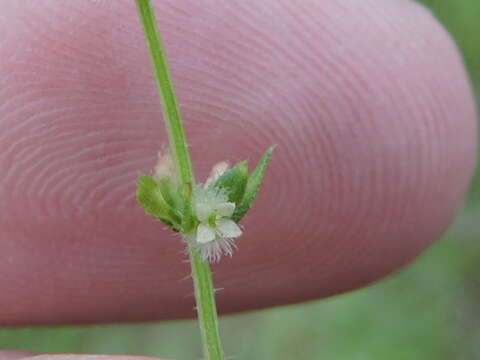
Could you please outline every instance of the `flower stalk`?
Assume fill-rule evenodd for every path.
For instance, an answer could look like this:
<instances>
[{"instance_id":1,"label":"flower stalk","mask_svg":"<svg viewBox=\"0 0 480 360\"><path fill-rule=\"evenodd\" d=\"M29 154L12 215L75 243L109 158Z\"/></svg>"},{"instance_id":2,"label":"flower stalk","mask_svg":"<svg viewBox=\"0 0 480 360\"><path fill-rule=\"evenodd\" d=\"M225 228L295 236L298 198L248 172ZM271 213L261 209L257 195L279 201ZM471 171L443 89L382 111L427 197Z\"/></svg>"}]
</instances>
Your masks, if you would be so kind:
<instances>
[{"instance_id":1,"label":"flower stalk","mask_svg":"<svg viewBox=\"0 0 480 360\"><path fill-rule=\"evenodd\" d=\"M156 19L150 0L135 0L143 27L155 73L158 87L160 91L171 149L180 181L185 184L190 184L191 187L196 186L183 125L163 45L158 31ZM204 261L199 253L189 246L189 254L192 270L199 323L201 330L205 360L224 360L224 355L221 343L218 325L218 318L214 295L212 275L208 261Z\"/></svg>"}]
</instances>

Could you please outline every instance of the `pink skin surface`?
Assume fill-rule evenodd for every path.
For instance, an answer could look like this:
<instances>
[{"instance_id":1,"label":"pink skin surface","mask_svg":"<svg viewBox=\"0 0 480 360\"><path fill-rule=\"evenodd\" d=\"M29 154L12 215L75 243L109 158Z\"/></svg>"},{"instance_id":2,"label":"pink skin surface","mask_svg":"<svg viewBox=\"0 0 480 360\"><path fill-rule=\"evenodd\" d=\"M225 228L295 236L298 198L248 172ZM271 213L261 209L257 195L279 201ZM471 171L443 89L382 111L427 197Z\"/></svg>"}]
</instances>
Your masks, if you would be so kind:
<instances>
[{"instance_id":1,"label":"pink skin surface","mask_svg":"<svg viewBox=\"0 0 480 360\"><path fill-rule=\"evenodd\" d=\"M154 359L161 360L161 359L149 357L137 356L120 356L98 355L76 355L72 354L54 355L37 355L29 354L25 352L6 351L4 352L0 352L0 360L21 360L19 359L30 360L156 360Z\"/></svg>"},{"instance_id":2,"label":"pink skin surface","mask_svg":"<svg viewBox=\"0 0 480 360\"><path fill-rule=\"evenodd\" d=\"M219 308L222 314L322 298L361 287L386 275L414 259L446 229L462 201L474 167L476 128L474 104L462 61L450 37L426 10L410 1L394 0L261 0L224 1L171 0L155 2L172 69L197 177L202 182L213 164L223 160L256 162L267 146L278 144L259 199L243 224L246 234L238 240L238 253L214 266ZM20 0L2 2L0 14L0 229L0 321L1 325L155 320L195 316L191 282L182 243L153 218L146 216L135 200L136 177L153 169L159 149L167 142L158 95L134 1L125 0L86 1ZM72 357L39 357L43 359L77 359Z\"/></svg>"}]
</instances>

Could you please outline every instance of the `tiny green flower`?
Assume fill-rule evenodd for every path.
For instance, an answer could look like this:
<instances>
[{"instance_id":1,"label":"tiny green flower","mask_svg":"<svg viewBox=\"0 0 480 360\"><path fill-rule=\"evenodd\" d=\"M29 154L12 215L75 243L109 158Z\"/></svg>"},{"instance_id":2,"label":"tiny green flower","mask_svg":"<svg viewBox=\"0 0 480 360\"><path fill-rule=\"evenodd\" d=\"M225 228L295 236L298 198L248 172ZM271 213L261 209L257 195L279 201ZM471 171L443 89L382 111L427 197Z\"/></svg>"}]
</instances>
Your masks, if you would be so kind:
<instances>
[{"instance_id":1,"label":"tiny green flower","mask_svg":"<svg viewBox=\"0 0 480 360\"><path fill-rule=\"evenodd\" d=\"M263 155L254 171L249 174L247 161L240 162L231 168L225 160L214 165L209 176L203 185L193 186L189 183L180 182L173 159L169 151L161 152L152 176L140 175L137 190L137 199L144 208L147 214L152 215L177 232L180 232L185 242L198 251L204 261L217 262L224 255L232 256L236 246L234 240L241 236L243 232L237 223L245 216L255 199L273 150L272 146Z\"/></svg>"}]
</instances>

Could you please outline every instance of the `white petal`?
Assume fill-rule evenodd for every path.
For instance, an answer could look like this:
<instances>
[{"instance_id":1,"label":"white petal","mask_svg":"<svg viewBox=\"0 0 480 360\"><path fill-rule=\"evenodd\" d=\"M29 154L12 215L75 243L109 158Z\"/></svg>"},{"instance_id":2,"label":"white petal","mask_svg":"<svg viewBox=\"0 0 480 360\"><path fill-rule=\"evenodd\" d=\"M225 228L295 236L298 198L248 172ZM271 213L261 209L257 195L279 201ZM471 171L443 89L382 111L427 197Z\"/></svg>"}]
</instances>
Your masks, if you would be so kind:
<instances>
[{"instance_id":1,"label":"white petal","mask_svg":"<svg viewBox=\"0 0 480 360\"><path fill-rule=\"evenodd\" d=\"M175 164L172 156L168 150L166 152L162 154L160 151L158 154L158 160L156 165L154 169L154 176L158 178L169 177L175 177Z\"/></svg>"},{"instance_id":2,"label":"white petal","mask_svg":"<svg viewBox=\"0 0 480 360\"><path fill-rule=\"evenodd\" d=\"M214 165L204 185L205 189L209 187L211 184L215 183L218 178L226 171L227 171L229 167L229 163L225 161L223 161Z\"/></svg>"},{"instance_id":3,"label":"white petal","mask_svg":"<svg viewBox=\"0 0 480 360\"><path fill-rule=\"evenodd\" d=\"M224 238L233 238L238 237L242 235L242 231L239 227L234 221L226 219L222 219L217 221L217 226L216 230L219 235Z\"/></svg>"},{"instance_id":4,"label":"white petal","mask_svg":"<svg viewBox=\"0 0 480 360\"><path fill-rule=\"evenodd\" d=\"M208 243L214 240L215 240L216 236L214 229L206 225L202 224L200 224L197 229L197 236L196 238L197 242L203 244Z\"/></svg>"},{"instance_id":5,"label":"white petal","mask_svg":"<svg viewBox=\"0 0 480 360\"><path fill-rule=\"evenodd\" d=\"M218 215L222 216L223 217L230 217L233 215L235 208L235 203L231 202L225 202L219 204L215 207L217 211Z\"/></svg>"},{"instance_id":6,"label":"white petal","mask_svg":"<svg viewBox=\"0 0 480 360\"><path fill-rule=\"evenodd\" d=\"M195 205L195 212L197 217L200 221L201 222L205 222L208 218L213 212L213 209L211 205L205 202L200 202L196 204Z\"/></svg>"}]
</instances>

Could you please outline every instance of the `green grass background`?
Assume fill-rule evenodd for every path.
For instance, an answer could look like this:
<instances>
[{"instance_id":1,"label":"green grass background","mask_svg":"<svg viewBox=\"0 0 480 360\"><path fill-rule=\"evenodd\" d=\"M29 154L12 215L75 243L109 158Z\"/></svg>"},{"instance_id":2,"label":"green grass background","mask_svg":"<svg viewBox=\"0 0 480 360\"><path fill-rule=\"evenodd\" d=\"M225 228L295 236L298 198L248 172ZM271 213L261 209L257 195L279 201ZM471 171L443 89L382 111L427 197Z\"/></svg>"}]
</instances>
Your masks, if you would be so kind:
<instances>
[{"instance_id":1,"label":"green grass background","mask_svg":"<svg viewBox=\"0 0 480 360\"><path fill-rule=\"evenodd\" d=\"M305 304L222 318L221 325L227 354L236 359L284 360L288 359L371 360L402 360L406 359L461 360L480 359L480 225L480 191L480 174L476 176L467 207L444 238L410 267L368 288L330 299ZM39 352L134 354L168 357L180 360L200 359L201 351L196 323L192 321L178 321L156 324L0 329L0 348L16 348ZM424 0L453 35L464 55L478 99L480 98L480 0Z\"/></svg>"}]
</instances>

